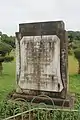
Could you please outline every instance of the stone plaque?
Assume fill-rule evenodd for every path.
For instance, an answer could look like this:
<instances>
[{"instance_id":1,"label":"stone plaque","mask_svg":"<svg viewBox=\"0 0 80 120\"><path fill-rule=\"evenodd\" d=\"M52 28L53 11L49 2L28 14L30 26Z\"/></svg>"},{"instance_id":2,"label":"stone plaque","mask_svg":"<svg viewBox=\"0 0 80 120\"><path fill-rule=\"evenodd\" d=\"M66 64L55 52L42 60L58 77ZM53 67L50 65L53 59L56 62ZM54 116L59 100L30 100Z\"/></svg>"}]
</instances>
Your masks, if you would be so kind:
<instances>
[{"instance_id":1,"label":"stone plaque","mask_svg":"<svg viewBox=\"0 0 80 120\"><path fill-rule=\"evenodd\" d=\"M21 89L38 90L44 91L61 92L63 88L62 81L61 82L60 67L60 40L57 36L53 35L49 35L45 36L26 36L22 38L20 42L21 54L21 69L20 74L19 83L18 83ZM17 63L18 70L17 68L17 71L19 71L19 67Z\"/></svg>"}]
</instances>

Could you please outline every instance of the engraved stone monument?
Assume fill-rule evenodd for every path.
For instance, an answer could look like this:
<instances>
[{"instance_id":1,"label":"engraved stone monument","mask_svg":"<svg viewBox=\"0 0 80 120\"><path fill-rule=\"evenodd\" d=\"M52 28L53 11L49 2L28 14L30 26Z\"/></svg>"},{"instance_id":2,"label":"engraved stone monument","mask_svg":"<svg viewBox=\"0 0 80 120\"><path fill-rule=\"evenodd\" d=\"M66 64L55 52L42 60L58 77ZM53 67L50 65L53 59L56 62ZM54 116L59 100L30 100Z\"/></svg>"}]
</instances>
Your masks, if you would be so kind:
<instances>
[{"instance_id":1,"label":"engraved stone monument","mask_svg":"<svg viewBox=\"0 0 80 120\"><path fill-rule=\"evenodd\" d=\"M16 91L18 95L22 95L23 96L25 94L26 99L31 99L35 96L42 95L46 95L54 99L55 97L57 102L59 100L60 100L59 103L64 100L67 99L67 91L68 79L67 74L68 58L67 41L68 41L67 37L67 33L65 30L65 26L63 21L52 21L48 22L44 22L30 23L19 24L19 32L16 33L16 72L17 84L18 86Z\"/></svg>"}]
</instances>

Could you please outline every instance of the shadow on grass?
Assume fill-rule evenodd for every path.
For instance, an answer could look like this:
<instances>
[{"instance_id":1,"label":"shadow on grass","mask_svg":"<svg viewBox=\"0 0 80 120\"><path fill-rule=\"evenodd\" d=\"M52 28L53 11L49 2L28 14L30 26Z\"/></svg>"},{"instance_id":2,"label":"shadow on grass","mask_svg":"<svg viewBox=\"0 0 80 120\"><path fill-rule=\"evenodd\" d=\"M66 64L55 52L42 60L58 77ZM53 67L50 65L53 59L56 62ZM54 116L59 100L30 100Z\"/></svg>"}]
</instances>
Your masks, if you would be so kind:
<instances>
[{"instance_id":1,"label":"shadow on grass","mask_svg":"<svg viewBox=\"0 0 80 120\"><path fill-rule=\"evenodd\" d=\"M1 75L0 73L0 77L10 76L10 74L5 73L2 73Z\"/></svg>"}]
</instances>

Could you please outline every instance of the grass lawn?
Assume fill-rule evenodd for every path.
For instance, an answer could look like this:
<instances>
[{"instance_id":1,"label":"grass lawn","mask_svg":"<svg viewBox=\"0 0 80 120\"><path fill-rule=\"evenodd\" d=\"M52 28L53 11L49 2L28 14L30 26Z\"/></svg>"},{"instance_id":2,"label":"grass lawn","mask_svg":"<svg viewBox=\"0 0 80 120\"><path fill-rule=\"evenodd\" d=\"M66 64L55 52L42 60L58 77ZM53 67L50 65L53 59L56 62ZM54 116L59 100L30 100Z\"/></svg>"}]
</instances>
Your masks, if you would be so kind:
<instances>
[{"instance_id":1,"label":"grass lawn","mask_svg":"<svg viewBox=\"0 0 80 120\"><path fill-rule=\"evenodd\" d=\"M4 75L0 76L0 101L6 98L7 94L12 91L15 87L15 82L16 84L15 77L15 60L14 62L8 63L3 64L4 68L3 74ZM70 90L70 92L80 93L80 75L74 75L77 73L78 67L77 61L73 56L69 56L69 67L70 79L69 83L70 82L69 86Z\"/></svg>"},{"instance_id":2,"label":"grass lawn","mask_svg":"<svg viewBox=\"0 0 80 120\"><path fill-rule=\"evenodd\" d=\"M78 69L78 63L75 57L73 56L69 56L68 58L69 72L70 76L69 79L69 88L70 92L79 93L80 93L80 75L77 75Z\"/></svg>"},{"instance_id":3,"label":"grass lawn","mask_svg":"<svg viewBox=\"0 0 80 120\"><path fill-rule=\"evenodd\" d=\"M80 95L80 75L70 75L69 80L69 91L75 93L79 93Z\"/></svg>"},{"instance_id":4,"label":"grass lawn","mask_svg":"<svg viewBox=\"0 0 80 120\"><path fill-rule=\"evenodd\" d=\"M4 67L2 76L0 76L0 101L4 99L5 99L6 95L11 91L12 91L15 86L15 62L10 62L12 63L4 63L3 66Z\"/></svg>"},{"instance_id":5,"label":"grass lawn","mask_svg":"<svg viewBox=\"0 0 80 120\"><path fill-rule=\"evenodd\" d=\"M68 56L68 63L69 73L70 75L77 74L78 68L78 63L75 57L73 56Z\"/></svg>"},{"instance_id":6,"label":"grass lawn","mask_svg":"<svg viewBox=\"0 0 80 120\"><path fill-rule=\"evenodd\" d=\"M68 57L69 71L69 75L70 73L69 80L69 91L75 93L80 93L80 75L77 74L78 70L78 63L75 57L74 56L70 56Z\"/></svg>"}]
</instances>

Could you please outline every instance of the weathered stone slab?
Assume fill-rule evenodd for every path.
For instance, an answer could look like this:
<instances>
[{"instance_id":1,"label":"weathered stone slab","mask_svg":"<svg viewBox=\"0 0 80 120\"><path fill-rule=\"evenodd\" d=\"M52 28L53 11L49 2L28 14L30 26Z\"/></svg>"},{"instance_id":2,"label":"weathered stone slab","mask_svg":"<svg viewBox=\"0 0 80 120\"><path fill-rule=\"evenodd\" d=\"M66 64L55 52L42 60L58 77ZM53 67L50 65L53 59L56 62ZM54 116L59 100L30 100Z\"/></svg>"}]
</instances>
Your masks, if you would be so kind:
<instances>
[{"instance_id":1,"label":"weathered stone slab","mask_svg":"<svg viewBox=\"0 0 80 120\"><path fill-rule=\"evenodd\" d=\"M27 23L19 24L19 31L22 35L23 36L34 36L47 35L55 35L59 32L65 29L65 26L63 21L51 21L47 22L41 22Z\"/></svg>"},{"instance_id":2,"label":"weathered stone slab","mask_svg":"<svg viewBox=\"0 0 80 120\"><path fill-rule=\"evenodd\" d=\"M60 73L60 39L56 36L52 35L49 35L45 36L27 36L23 37L20 41L21 61L21 67L19 80L18 85L19 85L21 89L30 90L49 91L52 92L61 92L63 88L63 86ZM19 77L19 62L18 58L19 58L18 52L17 50L18 55L17 53L17 74ZM16 46L19 47L19 45Z\"/></svg>"},{"instance_id":3,"label":"weathered stone slab","mask_svg":"<svg viewBox=\"0 0 80 120\"><path fill-rule=\"evenodd\" d=\"M52 21L50 22L44 22L32 23L28 23L20 24L19 27L19 31L20 32L16 33L16 47L17 53L16 51L17 60L16 58L17 68L17 85L19 86L17 90L19 93L22 91L29 94L34 95L35 92L35 95L42 94L46 94L53 97L54 95L58 97L66 98L67 94L67 88L68 82L67 73L68 59L67 40L67 34L65 30L64 22L60 21ZM51 49L50 50L49 44L53 45ZM47 48L48 46L48 49L44 49ZM51 43L48 42L51 41ZM41 42L42 40L42 44Z\"/></svg>"}]
</instances>

